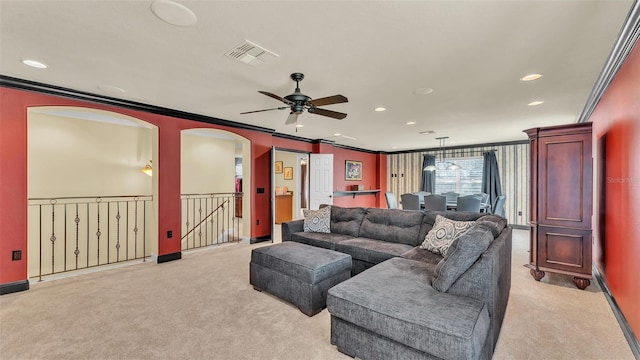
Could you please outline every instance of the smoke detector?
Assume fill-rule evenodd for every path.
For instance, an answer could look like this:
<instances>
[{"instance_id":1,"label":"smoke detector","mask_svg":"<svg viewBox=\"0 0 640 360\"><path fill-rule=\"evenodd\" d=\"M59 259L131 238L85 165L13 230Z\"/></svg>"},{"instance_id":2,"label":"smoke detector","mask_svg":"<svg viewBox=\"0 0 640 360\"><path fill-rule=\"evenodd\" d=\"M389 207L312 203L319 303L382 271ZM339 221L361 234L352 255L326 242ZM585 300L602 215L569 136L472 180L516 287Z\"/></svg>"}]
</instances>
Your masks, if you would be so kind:
<instances>
[{"instance_id":1,"label":"smoke detector","mask_svg":"<svg viewBox=\"0 0 640 360\"><path fill-rule=\"evenodd\" d=\"M232 58L249 65L258 66L272 62L278 59L280 56L250 41L245 40L234 47L225 53L225 56Z\"/></svg>"}]
</instances>

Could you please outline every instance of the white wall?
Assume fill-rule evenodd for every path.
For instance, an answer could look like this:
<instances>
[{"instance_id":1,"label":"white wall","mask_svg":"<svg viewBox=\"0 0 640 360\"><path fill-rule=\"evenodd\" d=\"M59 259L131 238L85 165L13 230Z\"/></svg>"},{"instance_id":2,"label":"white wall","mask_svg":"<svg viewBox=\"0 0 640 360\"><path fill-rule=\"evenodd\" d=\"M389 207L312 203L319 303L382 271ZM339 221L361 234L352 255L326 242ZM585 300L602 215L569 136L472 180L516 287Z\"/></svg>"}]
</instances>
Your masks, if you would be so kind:
<instances>
[{"instance_id":1,"label":"white wall","mask_svg":"<svg viewBox=\"0 0 640 360\"><path fill-rule=\"evenodd\" d=\"M152 178L139 171L152 157L152 130L148 128L127 126L55 116L31 111L28 120L28 196L32 198L49 197L127 195L152 195Z\"/></svg>"},{"instance_id":2,"label":"white wall","mask_svg":"<svg viewBox=\"0 0 640 360\"><path fill-rule=\"evenodd\" d=\"M205 136L201 136L190 134L183 132L181 136L181 194L230 193L235 191L235 140L228 140Z\"/></svg>"}]
</instances>

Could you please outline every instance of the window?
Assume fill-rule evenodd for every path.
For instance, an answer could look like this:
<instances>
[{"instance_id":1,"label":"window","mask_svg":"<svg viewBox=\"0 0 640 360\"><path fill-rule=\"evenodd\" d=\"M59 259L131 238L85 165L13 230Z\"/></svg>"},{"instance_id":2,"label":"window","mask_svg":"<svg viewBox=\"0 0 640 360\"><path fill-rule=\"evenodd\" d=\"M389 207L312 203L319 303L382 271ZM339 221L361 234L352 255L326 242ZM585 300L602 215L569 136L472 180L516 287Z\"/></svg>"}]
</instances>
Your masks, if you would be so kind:
<instances>
[{"instance_id":1,"label":"window","mask_svg":"<svg viewBox=\"0 0 640 360\"><path fill-rule=\"evenodd\" d=\"M436 166L438 169L436 172L436 179L435 190L438 194L451 191L464 195L474 194L482 192L482 182L484 161L483 157L465 157L467 158L444 159L436 159ZM445 170L450 163L454 162L462 168L458 170Z\"/></svg>"}]
</instances>

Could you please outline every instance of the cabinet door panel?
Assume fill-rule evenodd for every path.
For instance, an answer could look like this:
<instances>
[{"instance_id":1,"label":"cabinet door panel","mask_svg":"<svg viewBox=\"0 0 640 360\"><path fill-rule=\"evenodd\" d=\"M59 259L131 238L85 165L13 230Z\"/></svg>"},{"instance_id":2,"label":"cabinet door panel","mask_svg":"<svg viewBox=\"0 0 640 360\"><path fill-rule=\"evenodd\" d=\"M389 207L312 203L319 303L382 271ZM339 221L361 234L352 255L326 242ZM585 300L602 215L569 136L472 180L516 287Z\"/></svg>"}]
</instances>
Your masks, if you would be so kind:
<instances>
[{"instance_id":1,"label":"cabinet door panel","mask_svg":"<svg viewBox=\"0 0 640 360\"><path fill-rule=\"evenodd\" d=\"M537 265L542 268L547 268L560 270L571 273L582 274L591 274L591 230L586 230L546 227L540 226L537 233L538 251L537 253L538 259Z\"/></svg>"},{"instance_id":2,"label":"cabinet door panel","mask_svg":"<svg viewBox=\"0 0 640 360\"><path fill-rule=\"evenodd\" d=\"M591 229L592 201L591 199L592 183L591 138L590 134L559 136L539 139L539 155L542 160L539 164L539 187L537 203L538 207L538 222L541 224L583 229Z\"/></svg>"}]
</instances>

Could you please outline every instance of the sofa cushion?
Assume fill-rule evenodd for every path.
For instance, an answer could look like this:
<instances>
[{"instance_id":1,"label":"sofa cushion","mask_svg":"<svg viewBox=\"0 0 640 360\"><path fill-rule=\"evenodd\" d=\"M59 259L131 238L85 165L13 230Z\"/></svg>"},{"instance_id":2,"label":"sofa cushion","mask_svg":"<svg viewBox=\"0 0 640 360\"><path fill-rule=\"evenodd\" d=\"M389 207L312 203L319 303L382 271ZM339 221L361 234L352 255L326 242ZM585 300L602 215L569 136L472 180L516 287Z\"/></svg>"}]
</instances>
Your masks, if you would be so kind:
<instances>
[{"instance_id":1,"label":"sofa cushion","mask_svg":"<svg viewBox=\"0 0 640 360\"><path fill-rule=\"evenodd\" d=\"M387 242L387 241L371 239L359 237L357 238L341 241L336 243L335 250L347 254L351 255L353 259L364 261L375 264L382 262L391 258L399 256L408 251L413 247L410 245Z\"/></svg>"},{"instance_id":2,"label":"sofa cushion","mask_svg":"<svg viewBox=\"0 0 640 360\"><path fill-rule=\"evenodd\" d=\"M328 233L330 234L322 233L298 232L292 234L291 239L292 241L314 246L332 250L335 250L335 244L341 241L354 238L348 235L338 234Z\"/></svg>"},{"instance_id":3,"label":"sofa cushion","mask_svg":"<svg viewBox=\"0 0 640 360\"><path fill-rule=\"evenodd\" d=\"M363 219L366 213L365 209L360 207L350 208L346 208L335 206L331 206L331 213L330 228L332 233L348 235L355 237L359 236L359 230Z\"/></svg>"},{"instance_id":4,"label":"sofa cushion","mask_svg":"<svg viewBox=\"0 0 640 360\"><path fill-rule=\"evenodd\" d=\"M441 215L437 215L433 228L429 231L420 247L438 254L445 255L449 247L456 238L469 229L475 224L475 221L459 221L451 220Z\"/></svg>"},{"instance_id":5,"label":"sofa cushion","mask_svg":"<svg viewBox=\"0 0 640 360\"><path fill-rule=\"evenodd\" d=\"M507 225L507 220L504 218L493 214L489 214L481 217L476 220L476 224L482 223L490 228L494 238L498 237L501 232Z\"/></svg>"},{"instance_id":6,"label":"sofa cushion","mask_svg":"<svg viewBox=\"0 0 640 360\"><path fill-rule=\"evenodd\" d=\"M330 233L331 207L327 206L320 209L316 210L303 209L304 218L304 232L326 233Z\"/></svg>"},{"instance_id":7,"label":"sofa cushion","mask_svg":"<svg viewBox=\"0 0 640 360\"><path fill-rule=\"evenodd\" d=\"M479 357L487 338L490 322L486 305L481 301L462 296L439 292L430 286L431 275L428 265L417 261L400 258L394 258L375 266L346 281L339 284L330 289L327 298L327 307L332 315L372 332L383 336L438 358L446 359L475 359Z\"/></svg>"},{"instance_id":8,"label":"sofa cushion","mask_svg":"<svg viewBox=\"0 0 640 360\"><path fill-rule=\"evenodd\" d=\"M419 247L413 247L412 249L402 254L401 257L404 258L418 261L423 263L428 264L433 266L433 272L436 266L443 258L443 256L421 248Z\"/></svg>"},{"instance_id":9,"label":"sofa cushion","mask_svg":"<svg viewBox=\"0 0 640 360\"><path fill-rule=\"evenodd\" d=\"M416 246L422 241L418 237L423 216L423 212L394 209L388 209L368 208L361 225L359 232L360 237Z\"/></svg>"},{"instance_id":10,"label":"sofa cushion","mask_svg":"<svg viewBox=\"0 0 640 360\"><path fill-rule=\"evenodd\" d=\"M484 222L474 226L453 241L451 245L441 261L437 265L434 273L432 285L435 289L442 292L446 292L449 288L463 273L467 271L486 250L494 239L492 232L492 226Z\"/></svg>"},{"instance_id":11,"label":"sofa cushion","mask_svg":"<svg viewBox=\"0 0 640 360\"><path fill-rule=\"evenodd\" d=\"M466 212L446 211L425 211L423 222L421 225L419 239L424 240L427 234L432 228L434 226L436 217L439 215L452 220L459 221L475 221L479 218L485 216L485 214L481 213Z\"/></svg>"}]
</instances>

